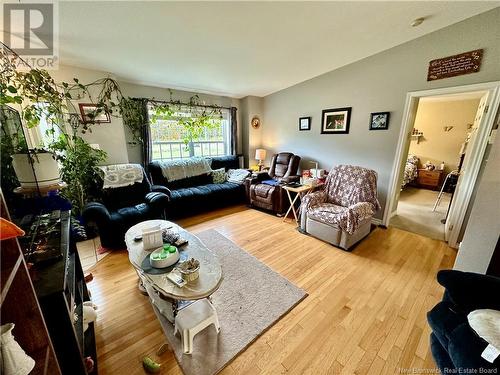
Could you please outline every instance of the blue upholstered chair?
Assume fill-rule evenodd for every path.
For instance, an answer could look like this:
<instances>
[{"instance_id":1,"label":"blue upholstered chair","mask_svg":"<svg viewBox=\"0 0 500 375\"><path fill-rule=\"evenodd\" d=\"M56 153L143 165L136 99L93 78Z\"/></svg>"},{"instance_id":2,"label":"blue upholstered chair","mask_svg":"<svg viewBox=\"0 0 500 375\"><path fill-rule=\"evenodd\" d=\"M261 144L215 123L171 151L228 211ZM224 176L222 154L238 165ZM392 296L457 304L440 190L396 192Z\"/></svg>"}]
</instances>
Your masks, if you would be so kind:
<instances>
[{"instance_id":1,"label":"blue upholstered chair","mask_svg":"<svg viewBox=\"0 0 500 375\"><path fill-rule=\"evenodd\" d=\"M450 270L441 270L437 276L438 282L446 288L443 298L427 315L428 321L432 331L430 336L431 350L434 359L442 374L470 374L479 373L480 369L485 373L498 373L500 357L492 364L482 358L481 354L488 344L485 340L478 336L468 323L467 315L472 311L479 309L489 309L500 310L500 278L473 273Z\"/></svg>"},{"instance_id":2,"label":"blue upholstered chair","mask_svg":"<svg viewBox=\"0 0 500 375\"><path fill-rule=\"evenodd\" d=\"M142 182L137 182L132 185L102 190L102 198L100 202L92 202L87 204L84 209L82 214L83 218L86 223L95 223L98 229L102 246L106 248L116 249L125 248L124 237L127 230L132 226L142 221L153 219L160 219L165 217L165 209L168 203L170 193L168 189L162 186L152 186L143 169L143 178Z\"/></svg>"}]
</instances>

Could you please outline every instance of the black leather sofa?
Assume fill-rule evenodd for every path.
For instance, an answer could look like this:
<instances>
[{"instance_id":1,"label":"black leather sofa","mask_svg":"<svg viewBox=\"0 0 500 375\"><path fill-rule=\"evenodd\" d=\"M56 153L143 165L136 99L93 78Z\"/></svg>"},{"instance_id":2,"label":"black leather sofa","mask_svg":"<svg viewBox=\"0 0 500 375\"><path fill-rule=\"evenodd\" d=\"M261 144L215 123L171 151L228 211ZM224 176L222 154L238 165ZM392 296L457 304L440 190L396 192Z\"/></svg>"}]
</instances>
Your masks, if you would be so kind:
<instances>
[{"instance_id":1,"label":"black leather sofa","mask_svg":"<svg viewBox=\"0 0 500 375\"><path fill-rule=\"evenodd\" d=\"M90 202L84 208L82 214L83 219L86 224L95 223L97 226L102 246L106 248L115 249L125 249L124 237L127 230L132 226L142 221L153 219L159 219L164 218L166 209L169 199L169 190L161 186L152 186L145 173L143 181L132 185L118 188L102 190L101 195L101 202Z\"/></svg>"},{"instance_id":2,"label":"black leather sofa","mask_svg":"<svg viewBox=\"0 0 500 375\"><path fill-rule=\"evenodd\" d=\"M160 162L154 161L149 164L149 171L151 179L155 186L159 185L168 188L169 192L170 200L167 207L167 219L185 217L193 214L226 206L235 204L244 203L246 199L245 188L244 184L238 184L227 181L221 184L214 184L211 174L206 174L174 181L168 181L163 174ZM213 170L223 168L226 170L239 168L239 160L237 156L222 156L210 158L211 167Z\"/></svg>"},{"instance_id":3,"label":"black leather sofa","mask_svg":"<svg viewBox=\"0 0 500 375\"><path fill-rule=\"evenodd\" d=\"M480 274L449 270L441 270L437 276L438 282L446 288L443 298L427 315L429 324L432 329L430 340L432 355L442 374L459 374L498 373L498 367L500 363L500 357L491 363L482 358L481 354L488 344L485 340L478 336L468 323L467 315L471 312L478 309L489 309L500 310L500 278Z\"/></svg>"}]
</instances>

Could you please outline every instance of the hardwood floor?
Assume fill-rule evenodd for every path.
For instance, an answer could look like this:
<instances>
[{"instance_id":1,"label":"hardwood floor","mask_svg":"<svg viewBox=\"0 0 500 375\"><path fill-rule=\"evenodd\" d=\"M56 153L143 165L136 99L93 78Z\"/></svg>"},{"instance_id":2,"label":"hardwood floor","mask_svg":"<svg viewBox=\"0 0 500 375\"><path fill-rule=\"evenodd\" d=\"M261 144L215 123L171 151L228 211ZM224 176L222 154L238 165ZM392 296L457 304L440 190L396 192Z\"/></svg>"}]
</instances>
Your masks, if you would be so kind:
<instances>
[{"instance_id":1,"label":"hardwood floor","mask_svg":"<svg viewBox=\"0 0 500 375\"><path fill-rule=\"evenodd\" d=\"M308 292L309 296L265 333L223 370L222 374L388 374L401 373L400 368L435 368L429 350L429 329L426 322L426 313L442 297L442 289L434 278L438 270L452 267L457 252L444 243L394 228L385 229L377 228L350 253L338 249L311 237L299 233L291 223L283 223L280 218L244 207L236 207L179 221L180 225L195 233L212 227L294 283ZM162 374L182 374L173 355L169 351L158 357L155 352L165 339L147 298L137 291L137 275L130 265L125 250L111 253L92 269L94 280L88 284L94 301L98 305L97 338L99 374L142 374L141 359L148 354L162 364Z\"/></svg>"}]
</instances>

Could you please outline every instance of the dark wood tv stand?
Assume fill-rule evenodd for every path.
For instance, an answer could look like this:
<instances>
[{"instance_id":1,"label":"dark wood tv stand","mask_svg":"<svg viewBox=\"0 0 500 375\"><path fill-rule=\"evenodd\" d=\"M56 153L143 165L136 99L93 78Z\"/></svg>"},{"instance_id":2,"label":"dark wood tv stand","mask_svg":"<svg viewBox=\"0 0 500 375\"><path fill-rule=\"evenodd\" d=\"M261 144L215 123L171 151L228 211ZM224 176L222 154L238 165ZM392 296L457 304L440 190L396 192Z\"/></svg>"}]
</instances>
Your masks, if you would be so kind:
<instances>
[{"instance_id":1,"label":"dark wood tv stand","mask_svg":"<svg viewBox=\"0 0 500 375\"><path fill-rule=\"evenodd\" d=\"M98 373L95 339L94 324L90 323L87 331L83 332L83 302L90 300L78 254L75 243L70 239L70 211L62 211L60 215L61 234L60 243L62 257L52 263L34 267L33 284L61 370L63 375L94 375ZM84 358L90 356L94 362L94 367L92 371L88 372L85 365Z\"/></svg>"}]
</instances>

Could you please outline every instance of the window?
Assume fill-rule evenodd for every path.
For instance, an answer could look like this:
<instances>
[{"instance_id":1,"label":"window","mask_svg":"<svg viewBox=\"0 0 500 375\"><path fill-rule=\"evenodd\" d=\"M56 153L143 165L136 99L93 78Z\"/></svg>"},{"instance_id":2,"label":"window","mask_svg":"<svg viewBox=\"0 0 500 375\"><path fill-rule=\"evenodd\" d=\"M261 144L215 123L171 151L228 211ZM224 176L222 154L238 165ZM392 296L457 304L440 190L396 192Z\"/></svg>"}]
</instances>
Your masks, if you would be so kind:
<instances>
[{"instance_id":1,"label":"window","mask_svg":"<svg viewBox=\"0 0 500 375\"><path fill-rule=\"evenodd\" d=\"M37 103L36 106L41 109L41 113L39 125L37 127L29 129L28 133L29 143L30 148L45 148L55 141L61 133L60 129L58 127L51 124L48 117L48 113L43 109L47 107L47 104L43 103Z\"/></svg>"},{"instance_id":2,"label":"window","mask_svg":"<svg viewBox=\"0 0 500 375\"><path fill-rule=\"evenodd\" d=\"M229 155L231 152L231 137L230 114L228 109L222 109L222 120L213 120L213 123L219 125L214 128L204 130L202 135L197 139L190 139L186 146L184 140L189 137L186 129L178 121L183 117L192 117L197 115L191 113L188 107L182 108L170 117L155 120L151 117L155 114L155 107L149 106L150 128L150 133L152 144L152 160L163 160L180 159L192 157L215 156Z\"/></svg>"}]
</instances>

